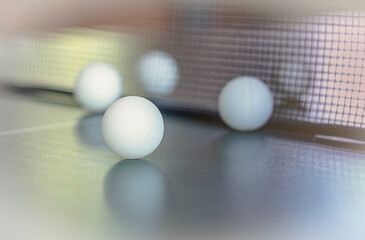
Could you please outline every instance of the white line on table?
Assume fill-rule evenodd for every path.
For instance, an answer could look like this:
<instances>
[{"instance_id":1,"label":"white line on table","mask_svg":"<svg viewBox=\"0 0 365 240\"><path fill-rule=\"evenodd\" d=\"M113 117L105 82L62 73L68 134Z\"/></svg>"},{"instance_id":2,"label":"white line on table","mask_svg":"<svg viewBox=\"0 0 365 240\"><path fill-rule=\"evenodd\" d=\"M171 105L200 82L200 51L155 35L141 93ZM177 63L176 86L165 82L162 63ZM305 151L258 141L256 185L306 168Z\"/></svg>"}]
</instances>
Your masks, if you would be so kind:
<instances>
[{"instance_id":1,"label":"white line on table","mask_svg":"<svg viewBox=\"0 0 365 240\"><path fill-rule=\"evenodd\" d=\"M9 130L4 131L0 132L0 136L5 136L19 134L34 132L48 130L56 129L58 128L75 126L77 124L78 120L74 120L72 121L50 124L46 125L30 127L17 129Z\"/></svg>"}]
</instances>

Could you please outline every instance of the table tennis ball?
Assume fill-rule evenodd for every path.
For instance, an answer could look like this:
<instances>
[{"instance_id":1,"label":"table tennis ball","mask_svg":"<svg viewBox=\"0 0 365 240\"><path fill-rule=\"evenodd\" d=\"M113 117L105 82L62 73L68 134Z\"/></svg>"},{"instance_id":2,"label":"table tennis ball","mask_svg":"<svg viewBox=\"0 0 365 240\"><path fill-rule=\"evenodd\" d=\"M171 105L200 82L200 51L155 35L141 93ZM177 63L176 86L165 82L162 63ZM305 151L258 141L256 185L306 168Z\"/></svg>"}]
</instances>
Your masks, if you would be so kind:
<instances>
[{"instance_id":1,"label":"table tennis ball","mask_svg":"<svg viewBox=\"0 0 365 240\"><path fill-rule=\"evenodd\" d=\"M157 107L151 102L145 98L134 96L129 96L118 100L108 108L103 117L102 128L104 140L107 146L113 151L124 158L133 159L143 158L153 152L159 145L162 139L164 131L164 124L162 116Z\"/></svg>"},{"instance_id":2,"label":"table tennis ball","mask_svg":"<svg viewBox=\"0 0 365 240\"><path fill-rule=\"evenodd\" d=\"M77 80L74 95L77 102L82 106L92 111L97 112L101 112L106 110L108 106L118 99L122 96L123 82L118 70L112 66L104 63L96 63L86 67L80 74Z\"/></svg>"},{"instance_id":3,"label":"table tennis ball","mask_svg":"<svg viewBox=\"0 0 365 240\"><path fill-rule=\"evenodd\" d=\"M226 124L233 129L241 131L248 131L255 130L263 126L269 119L273 110L273 97L268 87L260 80L254 77L244 76L233 79L224 86L220 93L218 101L218 107L219 115Z\"/></svg>"},{"instance_id":4,"label":"table tennis ball","mask_svg":"<svg viewBox=\"0 0 365 240\"><path fill-rule=\"evenodd\" d=\"M139 62L138 67L138 74L140 82L142 86L148 93L157 95L161 95L165 96L173 93L178 83L179 79L179 73L178 66L175 60L168 54L164 52L160 51L152 51L142 56Z\"/></svg>"}]
</instances>

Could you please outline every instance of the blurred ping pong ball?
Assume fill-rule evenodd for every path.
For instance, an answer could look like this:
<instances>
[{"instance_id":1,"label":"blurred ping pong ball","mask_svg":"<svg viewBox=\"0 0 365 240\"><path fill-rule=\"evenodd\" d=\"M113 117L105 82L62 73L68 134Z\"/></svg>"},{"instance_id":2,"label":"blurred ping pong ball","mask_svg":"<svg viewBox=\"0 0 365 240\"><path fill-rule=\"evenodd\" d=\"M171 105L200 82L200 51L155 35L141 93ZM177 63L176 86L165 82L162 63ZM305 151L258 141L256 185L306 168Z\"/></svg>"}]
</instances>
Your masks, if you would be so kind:
<instances>
[{"instance_id":1,"label":"blurred ping pong ball","mask_svg":"<svg viewBox=\"0 0 365 240\"><path fill-rule=\"evenodd\" d=\"M255 130L262 127L270 118L273 110L273 97L269 89L265 83L255 77L243 76L234 79L228 82L223 88L220 93L218 101L218 107L219 115L226 124L233 129L240 131L248 131Z\"/></svg>"},{"instance_id":2,"label":"blurred ping pong ball","mask_svg":"<svg viewBox=\"0 0 365 240\"><path fill-rule=\"evenodd\" d=\"M109 107L103 116L102 125L103 136L106 144L112 151L125 158L130 159L136 159L145 157L154 151L159 145L163 137L164 131L164 124L162 116L157 107L151 102L145 98L134 96L129 96L118 100Z\"/></svg>"},{"instance_id":3,"label":"blurred ping pong ball","mask_svg":"<svg viewBox=\"0 0 365 240\"><path fill-rule=\"evenodd\" d=\"M95 112L101 112L106 110L110 104L114 102L122 96L123 82L118 70L112 66L104 63L95 63L84 68L81 72L77 80L74 92L74 96L77 102L83 107Z\"/></svg>"},{"instance_id":4,"label":"blurred ping pong ball","mask_svg":"<svg viewBox=\"0 0 365 240\"><path fill-rule=\"evenodd\" d=\"M160 95L164 96L169 95L173 93L178 83L179 79L179 71L177 63L169 54L162 51L151 51L140 58L138 65L138 74L140 82L142 86L148 93L156 95Z\"/></svg>"}]
</instances>

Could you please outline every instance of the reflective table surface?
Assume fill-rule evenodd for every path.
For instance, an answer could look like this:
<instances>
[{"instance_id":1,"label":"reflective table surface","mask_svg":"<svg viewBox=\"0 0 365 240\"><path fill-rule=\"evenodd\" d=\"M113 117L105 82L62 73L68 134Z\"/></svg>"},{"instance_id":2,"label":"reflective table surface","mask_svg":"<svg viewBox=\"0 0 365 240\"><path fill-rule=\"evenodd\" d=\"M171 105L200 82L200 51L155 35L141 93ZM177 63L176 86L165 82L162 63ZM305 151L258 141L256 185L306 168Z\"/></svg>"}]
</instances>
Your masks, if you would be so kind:
<instances>
[{"instance_id":1,"label":"reflective table surface","mask_svg":"<svg viewBox=\"0 0 365 240\"><path fill-rule=\"evenodd\" d=\"M101 115L93 115L71 104L60 104L56 101L0 91L1 122L0 127L0 239L210 239L365 239L365 152L316 144L310 135L266 129L250 133L232 132L216 119L192 117L163 111L165 123L165 136L160 146L152 155L140 160L124 160L109 150L104 144L101 133Z\"/></svg>"}]
</instances>

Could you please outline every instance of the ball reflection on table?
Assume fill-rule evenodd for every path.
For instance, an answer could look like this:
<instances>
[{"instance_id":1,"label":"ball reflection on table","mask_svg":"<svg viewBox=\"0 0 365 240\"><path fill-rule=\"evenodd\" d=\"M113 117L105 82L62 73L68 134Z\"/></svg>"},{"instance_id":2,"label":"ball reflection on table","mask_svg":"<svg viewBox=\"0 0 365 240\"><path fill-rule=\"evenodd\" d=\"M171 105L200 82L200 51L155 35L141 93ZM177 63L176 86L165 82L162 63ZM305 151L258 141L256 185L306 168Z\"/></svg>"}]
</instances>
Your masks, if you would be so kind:
<instances>
[{"instance_id":1,"label":"ball reflection on table","mask_svg":"<svg viewBox=\"0 0 365 240\"><path fill-rule=\"evenodd\" d=\"M157 225L164 219L167 202L167 184L166 179L162 171L154 164L145 160L124 160L112 166L114 167L109 172L105 180L105 191L107 204L115 215L125 221L140 226L141 224L146 228L158 226Z\"/></svg>"}]
</instances>

